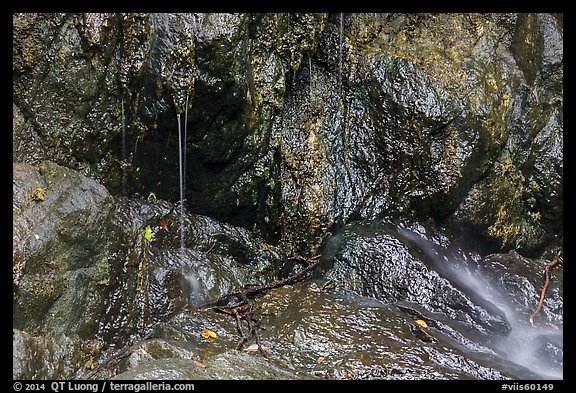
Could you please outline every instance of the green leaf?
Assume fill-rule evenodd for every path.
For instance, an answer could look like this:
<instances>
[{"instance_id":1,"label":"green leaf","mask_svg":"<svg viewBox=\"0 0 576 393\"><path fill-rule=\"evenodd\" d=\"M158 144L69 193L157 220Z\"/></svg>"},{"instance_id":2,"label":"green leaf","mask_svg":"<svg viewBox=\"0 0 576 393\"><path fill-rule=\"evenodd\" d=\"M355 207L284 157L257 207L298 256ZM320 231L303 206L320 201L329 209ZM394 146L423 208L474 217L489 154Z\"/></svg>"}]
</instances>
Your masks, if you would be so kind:
<instances>
[{"instance_id":1,"label":"green leaf","mask_svg":"<svg viewBox=\"0 0 576 393\"><path fill-rule=\"evenodd\" d=\"M152 240L152 236L151 229L150 225L148 225L145 230L145 234L144 235L145 239L149 241L150 243Z\"/></svg>"}]
</instances>

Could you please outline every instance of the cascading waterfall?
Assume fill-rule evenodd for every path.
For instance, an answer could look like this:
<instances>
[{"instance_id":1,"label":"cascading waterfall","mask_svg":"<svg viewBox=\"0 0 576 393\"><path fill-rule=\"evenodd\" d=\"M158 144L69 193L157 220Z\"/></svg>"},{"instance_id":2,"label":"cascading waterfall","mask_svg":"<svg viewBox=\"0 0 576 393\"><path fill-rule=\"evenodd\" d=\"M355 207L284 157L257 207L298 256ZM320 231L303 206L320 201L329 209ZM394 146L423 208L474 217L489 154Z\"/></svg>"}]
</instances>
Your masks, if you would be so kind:
<instances>
[{"instance_id":1,"label":"cascading waterfall","mask_svg":"<svg viewBox=\"0 0 576 393\"><path fill-rule=\"evenodd\" d=\"M479 299L482 303L495 306L504 314L512 330L506 336L492 340L484 345L491 348L505 360L530 370L533 374L528 378L563 379L562 367L556 361L541 354L550 341L562 349L563 343L563 332L561 326L556 328L539 325L530 325L527 318L514 302L512 296L491 279L476 268L473 259L465 255L453 255L430 241L413 232L400 227L399 232L401 236L419 248L433 264L435 270L447 279L459 285L472 298Z\"/></svg>"}]
</instances>

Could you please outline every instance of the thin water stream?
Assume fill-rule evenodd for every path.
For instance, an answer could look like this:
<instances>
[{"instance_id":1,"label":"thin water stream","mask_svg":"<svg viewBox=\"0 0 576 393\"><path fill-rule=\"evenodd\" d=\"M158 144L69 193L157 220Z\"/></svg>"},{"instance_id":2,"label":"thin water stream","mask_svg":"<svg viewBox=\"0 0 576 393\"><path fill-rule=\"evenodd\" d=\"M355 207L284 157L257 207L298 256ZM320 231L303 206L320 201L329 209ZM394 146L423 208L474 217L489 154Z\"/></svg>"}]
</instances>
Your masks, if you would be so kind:
<instances>
[{"instance_id":1,"label":"thin water stream","mask_svg":"<svg viewBox=\"0 0 576 393\"><path fill-rule=\"evenodd\" d=\"M127 178L126 171L127 161L126 163L127 158L126 147L126 134L125 117L124 98L122 98L121 103L121 116L122 138L122 191L122 195L127 196Z\"/></svg>"},{"instance_id":2,"label":"thin water stream","mask_svg":"<svg viewBox=\"0 0 576 393\"><path fill-rule=\"evenodd\" d=\"M189 97L187 93L186 98L186 100L184 118L184 137L183 144L184 142L183 155L183 170L182 168L183 175L183 179L181 183L182 191L181 190L182 195L186 195L185 193L186 179L187 154L187 149L186 147L187 143L187 139L188 109L188 105ZM182 199L180 203L183 203Z\"/></svg>"},{"instance_id":3,"label":"thin water stream","mask_svg":"<svg viewBox=\"0 0 576 393\"><path fill-rule=\"evenodd\" d=\"M185 282L186 292L186 296L191 304L200 304L202 300L202 286L198 276L197 277L198 262L191 257L186 248L185 240L186 224L185 225L184 209L186 178L187 140L187 128L188 110L189 96L186 94L186 102L184 114L184 127L181 126L181 117L179 113L177 115L179 142L179 163L180 209L179 215L180 223L180 258L187 263L181 266L181 272ZM184 134L182 138L182 127ZM193 266L192 270L189 266Z\"/></svg>"},{"instance_id":4,"label":"thin water stream","mask_svg":"<svg viewBox=\"0 0 576 393\"><path fill-rule=\"evenodd\" d=\"M340 17L339 38L339 45L338 66L338 83L339 93L341 97L342 95L342 62L343 40L343 26L344 14L340 12Z\"/></svg>"},{"instance_id":5,"label":"thin water stream","mask_svg":"<svg viewBox=\"0 0 576 393\"><path fill-rule=\"evenodd\" d=\"M188 107L189 96L186 94L186 103L184 115L184 127L183 125L184 135L182 136L181 116L179 112L177 115L178 131L179 145L178 143L179 155L179 185L180 197L179 201L180 207L180 211L179 215L180 221L180 248L185 248L185 242L184 240L185 236L184 213L185 188L186 180L186 166L187 136L187 129Z\"/></svg>"},{"instance_id":6,"label":"thin water stream","mask_svg":"<svg viewBox=\"0 0 576 393\"><path fill-rule=\"evenodd\" d=\"M180 113L178 113L177 116L178 129L179 145L179 175L180 197L180 212L179 216L180 220L180 248L185 248L184 239L184 193L183 195L184 189L183 162L183 155L182 153L183 149L182 134L180 117Z\"/></svg>"}]
</instances>

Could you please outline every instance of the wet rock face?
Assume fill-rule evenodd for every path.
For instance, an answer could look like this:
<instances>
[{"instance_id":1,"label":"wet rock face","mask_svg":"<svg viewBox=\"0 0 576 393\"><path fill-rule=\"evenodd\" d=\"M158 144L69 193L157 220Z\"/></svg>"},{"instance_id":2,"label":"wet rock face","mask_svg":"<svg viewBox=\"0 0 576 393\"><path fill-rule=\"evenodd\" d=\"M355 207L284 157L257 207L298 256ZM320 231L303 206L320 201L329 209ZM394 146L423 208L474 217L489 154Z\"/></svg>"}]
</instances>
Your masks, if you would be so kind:
<instances>
[{"instance_id":1,"label":"wet rock face","mask_svg":"<svg viewBox=\"0 0 576 393\"><path fill-rule=\"evenodd\" d=\"M189 171L196 174L190 177L190 206L203 213L239 225L260 230L272 240L276 240L282 235L279 217L282 209L278 168L280 157L277 150L279 139L271 130L281 123L288 80L301 65L304 54L315 49L325 22L325 15L249 14L231 15L210 14L196 17L196 28L198 75L195 95L189 117L192 132Z\"/></svg>"},{"instance_id":2,"label":"wet rock face","mask_svg":"<svg viewBox=\"0 0 576 393\"><path fill-rule=\"evenodd\" d=\"M57 340L41 337L37 337L13 328L13 379L41 380L63 378L70 378L83 360L80 354L82 350L80 341L61 336Z\"/></svg>"},{"instance_id":3,"label":"wet rock face","mask_svg":"<svg viewBox=\"0 0 576 393\"><path fill-rule=\"evenodd\" d=\"M124 68L121 39L123 22L127 28L130 23L128 18L123 20L120 15L106 14L67 15L43 14L16 14L14 18L14 91L15 103L44 145L43 158L78 166L82 161L93 165L104 156L120 131L120 99L122 91L118 83L118 69ZM144 61L132 62L130 71L134 74L141 71Z\"/></svg>"},{"instance_id":4,"label":"wet rock face","mask_svg":"<svg viewBox=\"0 0 576 393\"><path fill-rule=\"evenodd\" d=\"M117 348L122 348L149 331L150 327L171 317L188 304L198 304L240 288L247 283L260 284L269 281L271 276L283 268L286 251L267 244L244 229L231 226L207 217L185 215L187 249L179 249L179 220L171 203L153 198L145 200L111 196L103 185L74 170L46 161L36 166L14 163L13 194L14 227L13 242L13 310L14 333L13 346L15 352L14 379L48 378L73 378L95 367L101 357ZM144 237L149 226L150 240Z\"/></svg>"},{"instance_id":5,"label":"wet rock face","mask_svg":"<svg viewBox=\"0 0 576 393\"><path fill-rule=\"evenodd\" d=\"M73 170L46 161L36 166L15 163L13 169L13 316L15 361L14 378L70 378L81 364L89 360L88 354L94 352L101 319L106 310L110 281L114 280L115 268L107 263L118 233L113 223L114 200L105 187Z\"/></svg>"},{"instance_id":6,"label":"wet rock face","mask_svg":"<svg viewBox=\"0 0 576 393\"><path fill-rule=\"evenodd\" d=\"M539 322L547 331L531 332L509 314L514 308L522 322L535 310L545 258L563 254L563 16L548 14L89 14L14 14L13 19L13 265L15 378L73 378L88 372L113 352L150 333L154 337L144 343L152 358L135 354L119 371L131 378L139 376L227 378L244 372L247 379L261 374L267 378L475 378L534 377L535 358L512 350L528 336L552 366L541 373L557 378L562 362L562 273L554 277ZM232 351L237 339L233 322L221 315L199 316L181 310L185 304L197 304L248 284L264 283L296 271L287 256L321 254L323 263L315 282L266 295L260 310L268 345L278 352L272 365ZM505 310L472 283L477 271L494 284L498 294L512 294L515 303ZM180 249L179 179L179 140L184 140L185 212L183 219L185 249ZM222 340L209 343L197 334L208 322ZM185 363L192 357L228 370L222 372ZM460 276L445 260L462 261L462 269L477 269ZM428 319L433 332L414 327L413 319ZM488 258L460 252L458 242L481 255L497 253ZM428 225L391 226L393 220ZM485 356L469 359L462 347Z\"/></svg>"},{"instance_id":7,"label":"wet rock face","mask_svg":"<svg viewBox=\"0 0 576 393\"><path fill-rule=\"evenodd\" d=\"M514 25L507 53L512 55L514 62L511 67L502 70L514 70L515 76L520 72L522 77L510 79L511 90L506 90L511 100L507 111L502 112L504 123L508 131L504 149L487 178L472 186L466 197L454 214L454 221L458 224L473 224L475 230L484 233L487 240L497 243L491 248L513 248L526 255L538 254L547 243L552 250L557 246L558 238L562 237L559 221L555 218L562 210L563 205L557 194L563 187L560 180L563 166L563 139L559 132L562 128L563 88L559 81L563 76L562 37L562 19L550 15L530 14L519 15ZM496 203L500 208L494 210L494 197L502 199Z\"/></svg>"},{"instance_id":8,"label":"wet rock face","mask_svg":"<svg viewBox=\"0 0 576 393\"><path fill-rule=\"evenodd\" d=\"M282 133L287 177L283 177L283 193L291 203L298 195L305 209L287 209L294 222L315 218L317 233L325 233L320 222L329 227L332 222L346 222L351 217L373 217L379 215L413 215L433 218L453 229L456 236L467 237L460 233L463 226L470 226L470 232L482 237L488 251L517 248L528 254L541 252L544 245L552 241L555 223L542 217L544 210L558 208L544 202L543 190L561 190L553 174L545 187L540 187L540 170L545 166L558 174L562 154L558 134L557 112L562 106L562 89L554 82L541 92L553 107L543 108L528 92L531 88L515 59L517 38L522 32L513 32L512 27L521 22L512 15L483 16L377 15L346 15L343 22L344 38L339 49L337 20L328 26L315 58L300 71L301 81L287 94L295 97L285 105L287 116ZM555 149L552 158L544 158L544 166L532 161L544 135L549 135L546 149ZM552 31L562 29L553 17L531 16ZM547 35L551 48L562 46L558 36L542 29L533 37ZM549 49L551 63L562 64L561 52ZM550 66L551 73L544 72L548 81L561 77L562 72ZM495 194L502 197L498 210L492 202ZM538 126L526 117L529 113L542 121ZM303 185L289 179L302 173ZM305 159L299 158L297 149L309 152ZM532 154L526 155L526 146L531 146Z\"/></svg>"},{"instance_id":9,"label":"wet rock face","mask_svg":"<svg viewBox=\"0 0 576 393\"><path fill-rule=\"evenodd\" d=\"M348 224L325 245L321 264L310 282L278 288L255 300L255 313L270 360L265 360L258 354L234 350L240 337L233 317L226 314L185 310L184 305L198 305L249 284L262 284L287 275L294 267L285 264L296 248L271 246L244 229L203 216L184 214L186 248L180 249L180 220L173 205L159 199L113 198L102 185L70 169L46 161L40 165L14 164L14 245L13 284L14 291L13 374L16 379L76 378L87 374L127 347L130 353L110 374L102 370L93 377L127 379L141 378L208 379L421 379L469 378L484 379L557 377L563 363L563 343L557 327L562 324L562 271L554 272L543 312L535 320L538 325L526 327L528 318L535 308L544 260L529 260L515 253L494 255L484 260L467 256L443 234L419 224L402 224L399 228L383 221ZM506 309L451 266L478 268L505 296ZM216 338L205 338L201 333L205 328L215 332ZM536 363L523 353L535 353ZM426 320L427 327L420 326L415 320ZM515 351L523 339L528 345Z\"/></svg>"},{"instance_id":10,"label":"wet rock face","mask_svg":"<svg viewBox=\"0 0 576 393\"><path fill-rule=\"evenodd\" d=\"M285 238L307 252L320 245L333 226L355 219L391 215L432 218L469 243L480 236L487 252L516 249L533 256L559 246L562 236L562 162L563 60L562 17L545 14L438 15L418 14L122 14L46 15L14 15L14 107L15 159L34 162L48 158L94 175L115 193L153 193L166 200L178 199L178 113L187 118L186 197L190 209L236 225L258 230L272 242ZM122 138L122 101L124 105L125 130Z\"/></svg>"},{"instance_id":11,"label":"wet rock face","mask_svg":"<svg viewBox=\"0 0 576 393\"><path fill-rule=\"evenodd\" d=\"M327 246L330 252L324 262L332 266L325 276L332 280L340 287L360 295L377 299L388 304L396 304L404 302L415 303L431 312L442 313L448 318L466 325L467 334L479 334L488 336L507 334L510 329L504 313L491 303L471 296L457 282L451 281L450 271L452 262L449 258L442 259L439 255L432 261L425 255L418 255L414 249L397 231L393 226L375 223L355 224L345 227L342 232L332 239Z\"/></svg>"},{"instance_id":12,"label":"wet rock face","mask_svg":"<svg viewBox=\"0 0 576 393\"><path fill-rule=\"evenodd\" d=\"M262 327L261 336L269 358L265 362L259 354L232 350L239 338L234 320L227 315L213 312L183 311L155 326L154 337L142 343L119 365L117 379L164 378L189 379L455 379L558 378L563 360L563 343L558 330L561 325L561 293L556 286L561 280L561 275L554 277L553 291L546 305L550 307L535 326L528 325L528 314L536 307L535 288L532 284L543 261L529 260L514 253L494 255L484 260L470 259L443 235L421 225L402 225L400 230L390 224L368 223L349 227L328 244L317 278L305 283L279 288L257 299L255 313ZM386 265L385 258L395 259L399 268L389 268L389 274L362 277L362 265ZM498 307L491 303L492 299L473 285L474 281L490 285L489 293L504 291ZM441 262L463 267L473 267L474 280L468 282L465 275L441 266ZM202 337L204 327L216 333L216 338ZM506 309L506 317L498 308Z\"/></svg>"},{"instance_id":13,"label":"wet rock face","mask_svg":"<svg viewBox=\"0 0 576 393\"><path fill-rule=\"evenodd\" d=\"M372 53L359 61L353 80L349 81L348 93L343 99L323 100L323 96L338 97L335 77L331 78L317 67L310 68L309 79L296 86L294 90L303 92L289 98L284 122L282 151L283 157L282 188L287 207L285 214L292 218L286 231L288 236L308 238L312 235L321 238L334 223L347 221L353 218L370 218L381 214L402 215L408 212L444 217L452 211L469 186L486 168L490 156L489 135L478 119L445 91L437 87L432 79L408 61L381 53ZM315 233L303 233L297 224L305 219L309 222L308 229ZM306 92L306 84L310 84L310 93Z\"/></svg>"},{"instance_id":14,"label":"wet rock face","mask_svg":"<svg viewBox=\"0 0 576 393\"><path fill-rule=\"evenodd\" d=\"M46 334L49 330L73 332L85 336L92 336L95 328L93 318L103 306L103 298L91 294L101 294L97 287L110 278L107 263L107 252L112 245L115 234L111 222L113 207L112 197L102 185L71 170L45 161L38 168L25 164L14 164L14 197L13 201L14 223L13 251L14 255L13 274L15 327L33 333ZM70 309L71 301L74 306Z\"/></svg>"},{"instance_id":15,"label":"wet rock face","mask_svg":"<svg viewBox=\"0 0 576 393\"><path fill-rule=\"evenodd\" d=\"M397 309L350 299L334 298L319 288L316 283L306 283L293 288L283 287L265 296L259 302L258 311L266 328L263 332L264 345L269 348L267 361L257 353L229 350L238 341L234 333L234 324L230 319L214 313L200 317L193 313L182 313L157 330L157 337L143 344L143 350L133 354L120 364L122 372L114 378L119 379L161 378L169 374L178 379L384 379L437 379L456 378L501 379L506 377L479 359L473 359L458 350L444 352L450 345L432 330L423 329L413 322L412 318ZM197 334L205 326L217 333L217 339L209 340ZM457 368L446 367L450 362L460 364Z\"/></svg>"}]
</instances>

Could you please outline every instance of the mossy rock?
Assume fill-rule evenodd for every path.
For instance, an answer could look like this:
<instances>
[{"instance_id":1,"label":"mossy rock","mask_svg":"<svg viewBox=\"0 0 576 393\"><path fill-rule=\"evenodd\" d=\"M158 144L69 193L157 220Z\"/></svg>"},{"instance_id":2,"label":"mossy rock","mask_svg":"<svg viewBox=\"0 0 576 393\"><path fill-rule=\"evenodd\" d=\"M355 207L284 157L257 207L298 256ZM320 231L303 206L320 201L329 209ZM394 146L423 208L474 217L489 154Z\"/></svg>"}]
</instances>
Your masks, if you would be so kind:
<instances>
[{"instance_id":1,"label":"mossy rock","mask_svg":"<svg viewBox=\"0 0 576 393\"><path fill-rule=\"evenodd\" d=\"M111 218L113 199L103 186L77 172L50 162L42 162L37 168L26 164L14 164L14 225L16 229L13 240L15 253L14 266L15 271L14 282L15 296L14 303L15 327L37 334L58 333L79 333L82 323L95 323L103 306L98 300L104 296L97 283L108 277L108 251L117 233ZM43 198L29 198L39 187L43 190ZM84 278L81 282L75 279L82 270Z\"/></svg>"}]
</instances>

